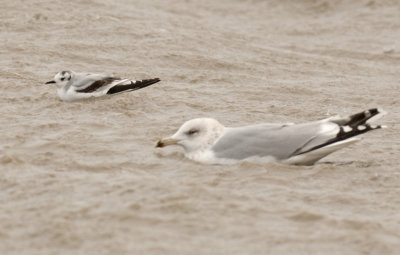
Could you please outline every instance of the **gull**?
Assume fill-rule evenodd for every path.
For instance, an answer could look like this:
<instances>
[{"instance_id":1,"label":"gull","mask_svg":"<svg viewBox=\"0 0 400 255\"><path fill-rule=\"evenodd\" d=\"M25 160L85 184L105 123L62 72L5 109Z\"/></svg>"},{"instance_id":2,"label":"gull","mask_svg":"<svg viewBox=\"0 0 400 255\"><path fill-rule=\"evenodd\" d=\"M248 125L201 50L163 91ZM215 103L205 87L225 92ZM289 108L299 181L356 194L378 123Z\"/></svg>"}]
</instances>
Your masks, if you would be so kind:
<instances>
[{"instance_id":1,"label":"gull","mask_svg":"<svg viewBox=\"0 0 400 255\"><path fill-rule=\"evenodd\" d=\"M209 164L231 164L245 160L250 161L255 160L277 161L283 163L297 165L311 165L331 153L356 142L360 140L359 135L385 127L380 125L371 125L370 122L379 118L386 113L382 110L374 108L345 117L336 116L321 120L297 124L274 124L268 123L237 127L225 127L216 120L211 118L199 118L190 120L184 123L173 136L157 140L156 147L160 148L170 145L178 145L183 147L185 156L192 160Z\"/></svg>"},{"instance_id":2,"label":"gull","mask_svg":"<svg viewBox=\"0 0 400 255\"><path fill-rule=\"evenodd\" d=\"M143 80L133 80L120 78L101 74L79 73L71 71L61 71L55 75L54 79L44 84L56 84L58 96L65 101L74 101L107 95L136 90L149 86L160 81L160 79L158 78Z\"/></svg>"}]
</instances>

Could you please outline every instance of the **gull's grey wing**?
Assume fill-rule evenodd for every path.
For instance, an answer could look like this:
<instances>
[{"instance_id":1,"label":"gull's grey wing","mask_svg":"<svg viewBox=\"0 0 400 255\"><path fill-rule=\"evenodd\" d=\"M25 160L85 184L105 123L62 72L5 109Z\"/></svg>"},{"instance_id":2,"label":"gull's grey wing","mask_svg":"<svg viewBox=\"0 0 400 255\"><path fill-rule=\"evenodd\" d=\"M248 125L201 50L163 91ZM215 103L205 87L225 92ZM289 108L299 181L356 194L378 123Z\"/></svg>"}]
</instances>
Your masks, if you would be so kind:
<instances>
[{"instance_id":1,"label":"gull's grey wing","mask_svg":"<svg viewBox=\"0 0 400 255\"><path fill-rule=\"evenodd\" d=\"M94 81L93 83L88 86L84 87L82 85L82 88L78 90L76 90L76 92L85 93L90 93L92 92L101 90L108 89L108 85L116 81L116 80L120 81L118 79L111 77L110 77L103 79Z\"/></svg>"},{"instance_id":2,"label":"gull's grey wing","mask_svg":"<svg viewBox=\"0 0 400 255\"><path fill-rule=\"evenodd\" d=\"M95 83L101 81L95 85L102 87L100 85L101 82L103 87L104 86L106 82L107 84L115 80L119 80L121 78L113 77L108 75L100 74L80 73L74 73L74 77L71 80L69 85L75 87L79 89L85 89L89 87ZM97 90L92 88L91 91Z\"/></svg>"},{"instance_id":3,"label":"gull's grey wing","mask_svg":"<svg viewBox=\"0 0 400 255\"><path fill-rule=\"evenodd\" d=\"M265 124L228 129L226 133L215 143L212 149L216 157L225 158L237 159L239 160L254 156L272 156L279 160L284 159L311 149L319 145L326 143L335 138L340 130L339 125L328 121L318 121L308 123L292 125L283 124L277 125Z\"/></svg>"}]
</instances>

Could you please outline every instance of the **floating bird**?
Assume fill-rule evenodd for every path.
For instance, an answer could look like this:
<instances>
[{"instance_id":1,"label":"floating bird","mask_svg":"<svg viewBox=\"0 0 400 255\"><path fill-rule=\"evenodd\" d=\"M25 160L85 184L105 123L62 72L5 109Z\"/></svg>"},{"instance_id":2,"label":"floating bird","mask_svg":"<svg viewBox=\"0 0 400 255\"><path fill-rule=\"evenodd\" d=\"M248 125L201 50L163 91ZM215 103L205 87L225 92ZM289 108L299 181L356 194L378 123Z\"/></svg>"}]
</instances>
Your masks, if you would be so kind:
<instances>
[{"instance_id":1,"label":"floating bird","mask_svg":"<svg viewBox=\"0 0 400 255\"><path fill-rule=\"evenodd\" d=\"M158 78L143 80L134 80L119 78L111 76L99 74L82 73L78 73L71 71L62 71L55 75L54 80L45 83L48 84L56 84L58 96L65 101L73 101L113 94L136 90L149 86L160 81L160 79Z\"/></svg>"},{"instance_id":2,"label":"floating bird","mask_svg":"<svg viewBox=\"0 0 400 255\"><path fill-rule=\"evenodd\" d=\"M156 147L164 147L170 145L179 145L183 147L186 157L196 161L212 164L228 164L246 160L257 160L278 161L284 163L299 165L310 165L333 152L360 140L357 136L373 130L382 128L381 124L372 126L370 122L384 115L384 111L377 109L371 109L343 118L338 116L316 121L298 124L269 124L269 123L239 127L225 127L216 120L209 118L199 118L190 120L184 123L175 134L170 137L157 140Z\"/></svg>"}]
</instances>

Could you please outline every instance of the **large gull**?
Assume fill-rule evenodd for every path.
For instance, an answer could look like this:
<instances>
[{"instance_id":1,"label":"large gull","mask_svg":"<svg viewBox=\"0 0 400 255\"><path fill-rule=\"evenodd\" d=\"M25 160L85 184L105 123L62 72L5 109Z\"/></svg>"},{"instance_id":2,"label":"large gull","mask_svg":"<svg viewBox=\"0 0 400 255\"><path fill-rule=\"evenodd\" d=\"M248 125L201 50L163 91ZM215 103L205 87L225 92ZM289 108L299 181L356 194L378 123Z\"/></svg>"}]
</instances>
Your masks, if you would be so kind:
<instances>
[{"instance_id":1,"label":"large gull","mask_svg":"<svg viewBox=\"0 0 400 255\"><path fill-rule=\"evenodd\" d=\"M199 118L190 120L184 123L175 134L170 137L157 140L156 147L164 147L170 145L179 145L183 147L186 157L199 162L211 164L227 164L245 160L272 160L290 164L303 165L311 165L331 153L360 140L357 136L373 130L382 128L382 125L371 125L372 120L375 120L384 115L384 111L374 108L346 117L336 116L321 120L298 124L262 124L239 127L225 127L216 120L209 118Z\"/></svg>"},{"instance_id":2,"label":"large gull","mask_svg":"<svg viewBox=\"0 0 400 255\"><path fill-rule=\"evenodd\" d=\"M65 101L74 101L107 95L136 90L149 86L160 81L160 79L158 78L143 80L133 80L115 77L108 75L84 73L78 73L71 71L63 71L56 74L53 80L45 83L48 84L56 84L58 96Z\"/></svg>"}]
</instances>

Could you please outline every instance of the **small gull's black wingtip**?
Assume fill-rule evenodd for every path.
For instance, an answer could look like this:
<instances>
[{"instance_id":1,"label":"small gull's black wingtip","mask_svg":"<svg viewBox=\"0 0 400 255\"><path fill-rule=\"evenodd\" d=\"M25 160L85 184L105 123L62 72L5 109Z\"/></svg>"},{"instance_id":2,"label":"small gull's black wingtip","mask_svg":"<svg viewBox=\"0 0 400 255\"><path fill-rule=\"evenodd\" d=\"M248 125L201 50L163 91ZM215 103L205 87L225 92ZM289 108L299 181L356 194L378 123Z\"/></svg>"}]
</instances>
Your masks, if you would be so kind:
<instances>
[{"instance_id":1,"label":"small gull's black wingtip","mask_svg":"<svg viewBox=\"0 0 400 255\"><path fill-rule=\"evenodd\" d=\"M161 81L159 78L151 78L153 79L138 80L134 81L132 80L131 79L130 84L124 85L117 85L111 88L107 93L108 94L113 94L120 93L126 91L132 91L144 88Z\"/></svg>"},{"instance_id":2,"label":"small gull's black wingtip","mask_svg":"<svg viewBox=\"0 0 400 255\"><path fill-rule=\"evenodd\" d=\"M147 84L151 85L159 82L162 80L159 78L150 78L152 79L147 79L139 81L140 82L142 82L143 84Z\"/></svg>"},{"instance_id":3,"label":"small gull's black wingtip","mask_svg":"<svg viewBox=\"0 0 400 255\"><path fill-rule=\"evenodd\" d=\"M44 84L52 84L57 83L53 80L51 81L49 81Z\"/></svg>"}]
</instances>

